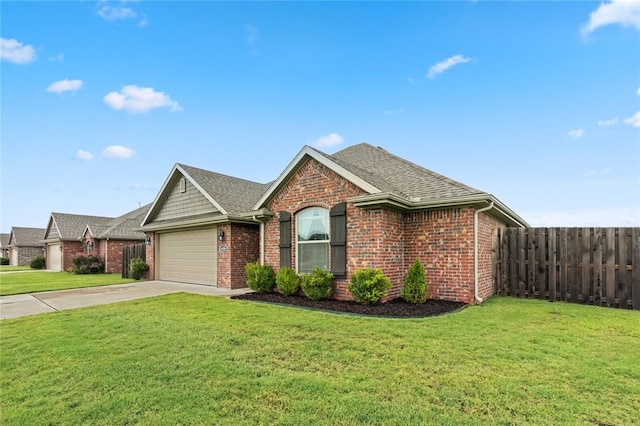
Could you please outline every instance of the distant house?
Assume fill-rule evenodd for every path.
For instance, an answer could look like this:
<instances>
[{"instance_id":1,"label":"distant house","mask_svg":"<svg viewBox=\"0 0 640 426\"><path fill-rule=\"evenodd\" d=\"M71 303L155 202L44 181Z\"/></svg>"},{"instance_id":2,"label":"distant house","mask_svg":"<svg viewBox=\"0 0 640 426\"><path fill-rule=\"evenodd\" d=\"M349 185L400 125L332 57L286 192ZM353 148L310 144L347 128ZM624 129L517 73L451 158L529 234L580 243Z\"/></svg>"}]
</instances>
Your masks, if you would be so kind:
<instances>
[{"instance_id":1,"label":"distant house","mask_svg":"<svg viewBox=\"0 0 640 426\"><path fill-rule=\"evenodd\" d=\"M275 268L292 267L299 273L308 273L318 266L335 274L333 298L352 299L347 287L353 272L364 267L380 267L393 283L389 297L399 297L407 270L417 257L422 260L429 283L429 297L473 303L480 302L493 294L494 270L498 229L508 226L525 227L527 223L494 196L438 174L369 144L358 144L330 156L306 145L273 183L261 184L179 164L174 166L143 221L140 230L146 232L150 240L147 250L147 262L155 279L199 283L228 288L246 287L244 264L258 260Z\"/></svg>"},{"instance_id":2,"label":"distant house","mask_svg":"<svg viewBox=\"0 0 640 426\"><path fill-rule=\"evenodd\" d=\"M138 226L149 206L145 206L116 218L62 213L51 213L49 221L42 241L45 246L47 268L55 270L66 270L73 267L72 259L80 254L92 254L102 258L105 263L105 272L121 272L122 250L123 246L143 242L145 238L145 234L132 229Z\"/></svg>"},{"instance_id":3,"label":"distant house","mask_svg":"<svg viewBox=\"0 0 640 426\"><path fill-rule=\"evenodd\" d=\"M0 257L6 258L9 259L9 244L10 234L8 233L4 233L0 234Z\"/></svg>"},{"instance_id":4,"label":"distant house","mask_svg":"<svg viewBox=\"0 0 640 426\"><path fill-rule=\"evenodd\" d=\"M39 255L43 255L44 246L40 241L45 230L41 228L12 227L7 246L11 266L27 266L33 258Z\"/></svg>"}]
</instances>

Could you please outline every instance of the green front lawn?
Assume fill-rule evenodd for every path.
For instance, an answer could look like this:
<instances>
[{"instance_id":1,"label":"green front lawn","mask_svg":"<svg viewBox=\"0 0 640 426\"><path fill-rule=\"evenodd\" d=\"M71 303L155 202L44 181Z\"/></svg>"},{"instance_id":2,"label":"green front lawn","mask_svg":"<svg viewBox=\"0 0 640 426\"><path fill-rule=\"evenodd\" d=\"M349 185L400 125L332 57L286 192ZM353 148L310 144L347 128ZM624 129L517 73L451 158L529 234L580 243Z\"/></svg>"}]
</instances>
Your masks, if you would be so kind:
<instances>
[{"instance_id":1,"label":"green front lawn","mask_svg":"<svg viewBox=\"0 0 640 426\"><path fill-rule=\"evenodd\" d=\"M636 423L640 409L640 364L640 312L530 300L494 298L481 307L470 307L456 314L424 319L389 319L357 317L189 294L174 295L2 321L0 425L68 424L285 424L296 425L407 424L462 425L487 424L522 425L591 424L624 425Z\"/></svg>"},{"instance_id":2,"label":"green front lawn","mask_svg":"<svg viewBox=\"0 0 640 426\"><path fill-rule=\"evenodd\" d=\"M0 265L0 272L18 271L22 271L33 270L28 266L16 266L4 265Z\"/></svg>"},{"instance_id":3,"label":"green front lawn","mask_svg":"<svg viewBox=\"0 0 640 426\"><path fill-rule=\"evenodd\" d=\"M127 283L135 281L131 279L124 279L118 274L88 274L80 275L64 272L29 272L27 273L5 274L0 274L0 295L7 295L76 288L107 285Z\"/></svg>"}]
</instances>

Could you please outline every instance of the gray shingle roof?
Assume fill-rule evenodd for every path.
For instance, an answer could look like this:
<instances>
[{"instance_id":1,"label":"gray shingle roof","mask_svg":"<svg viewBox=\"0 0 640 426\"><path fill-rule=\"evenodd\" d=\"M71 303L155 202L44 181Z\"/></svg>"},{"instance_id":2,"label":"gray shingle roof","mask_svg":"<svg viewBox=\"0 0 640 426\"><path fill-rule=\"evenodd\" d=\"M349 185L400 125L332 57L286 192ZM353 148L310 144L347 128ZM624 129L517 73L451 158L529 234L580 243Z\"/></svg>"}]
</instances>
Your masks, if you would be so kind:
<instances>
[{"instance_id":1,"label":"gray shingle roof","mask_svg":"<svg viewBox=\"0 0 640 426\"><path fill-rule=\"evenodd\" d=\"M42 246L41 241L46 230L42 228L13 227L12 228L12 234L11 245L15 246L30 247L37 247Z\"/></svg>"},{"instance_id":2,"label":"gray shingle roof","mask_svg":"<svg viewBox=\"0 0 640 426\"><path fill-rule=\"evenodd\" d=\"M87 225L91 227L99 227L108 226L109 222L113 220L113 218L97 216L82 215L62 213L52 212L51 216L56 223L59 234L59 238L63 240L76 240L80 239Z\"/></svg>"},{"instance_id":3,"label":"gray shingle roof","mask_svg":"<svg viewBox=\"0 0 640 426\"><path fill-rule=\"evenodd\" d=\"M418 198L422 201L431 201L476 195L483 195L488 194L424 168L388 152L381 148L364 143L349 147L330 156L334 161L346 163L355 167L350 171L383 191L402 197L408 200ZM370 180L372 175L374 180Z\"/></svg>"},{"instance_id":4,"label":"gray shingle roof","mask_svg":"<svg viewBox=\"0 0 640 426\"><path fill-rule=\"evenodd\" d=\"M8 233L3 233L1 234L0 235L0 247L7 247L9 243L10 234Z\"/></svg>"},{"instance_id":5,"label":"gray shingle roof","mask_svg":"<svg viewBox=\"0 0 640 426\"><path fill-rule=\"evenodd\" d=\"M205 170L181 164L178 165L195 180L229 215L237 215L250 212L254 204L266 191L270 187L270 183L266 184L262 184Z\"/></svg>"},{"instance_id":6,"label":"gray shingle roof","mask_svg":"<svg viewBox=\"0 0 640 426\"><path fill-rule=\"evenodd\" d=\"M104 227L99 231L91 230L98 233L93 235L102 239L107 238L129 240L143 240L145 236L144 232L134 231L134 229L138 228L149 209L152 204L148 204L109 221L108 226Z\"/></svg>"}]
</instances>

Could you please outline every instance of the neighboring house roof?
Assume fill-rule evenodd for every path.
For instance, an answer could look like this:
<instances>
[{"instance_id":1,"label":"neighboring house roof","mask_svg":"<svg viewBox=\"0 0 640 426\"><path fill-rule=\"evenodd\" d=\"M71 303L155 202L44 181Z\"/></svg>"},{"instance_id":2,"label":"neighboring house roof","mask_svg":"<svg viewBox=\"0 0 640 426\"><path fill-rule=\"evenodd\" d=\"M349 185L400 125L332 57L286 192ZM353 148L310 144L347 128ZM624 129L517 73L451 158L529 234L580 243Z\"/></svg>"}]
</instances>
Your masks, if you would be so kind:
<instances>
[{"instance_id":1,"label":"neighboring house roof","mask_svg":"<svg viewBox=\"0 0 640 426\"><path fill-rule=\"evenodd\" d=\"M97 239L103 239L140 240L144 240L145 236L143 232L135 231L135 229L139 227L140 223L150 208L151 204L147 204L137 209L127 213L119 217L110 220L107 224L87 225L87 229L90 231L92 236Z\"/></svg>"},{"instance_id":2,"label":"neighboring house roof","mask_svg":"<svg viewBox=\"0 0 640 426\"><path fill-rule=\"evenodd\" d=\"M221 222L238 219L251 214L253 205L258 198L269 188L270 184L263 184L213 172L182 164L176 163L151 206L142 220L138 222L142 229L150 229L155 226L168 227L187 222L204 224L213 221ZM188 180L211 205L211 212L197 213L183 217L155 220L169 196L176 179L181 176Z\"/></svg>"},{"instance_id":3,"label":"neighboring house roof","mask_svg":"<svg viewBox=\"0 0 640 426\"><path fill-rule=\"evenodd\" d=\"M44 235L45 229L41 228L16 227L12 227L10 236L8 246L19 247L37 247L42 246L41 240L43 235Z\"/></svg>"},{"instance_id":4,"label":"neighboring house roof","mask_svg":"<svg viewBox=\"0 0 640 426\"><path fill-rule=\"evenodd\" d=\"M9 233L4 233L0 234L0 248L4 248L8 247L9 243L10 235Z\"/></svg>"}]
</instances>

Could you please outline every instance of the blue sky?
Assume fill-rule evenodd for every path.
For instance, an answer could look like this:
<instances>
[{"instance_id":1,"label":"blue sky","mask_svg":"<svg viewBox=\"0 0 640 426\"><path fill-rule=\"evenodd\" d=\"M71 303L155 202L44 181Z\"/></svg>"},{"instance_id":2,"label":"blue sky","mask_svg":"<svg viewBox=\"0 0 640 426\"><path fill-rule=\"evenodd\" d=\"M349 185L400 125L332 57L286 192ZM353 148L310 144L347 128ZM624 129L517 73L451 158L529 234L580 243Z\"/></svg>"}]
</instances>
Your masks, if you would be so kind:
<instances>
[{"instance_id":1,"label":"blue sky","mask_svg":"<svg viewBox=\"0 0 640 426\"><path fill-rule=\"evenodd\" d=\"M607 2L263 2L3 2L1 8L1 232L9 232L12 226L46 227L50 212L116 216L153 201L175 162L261 182L273 181L306 143L329 153L364 141L496 196L534 226L640 226L640 0Z\"/></svg>"}]
</instances>

